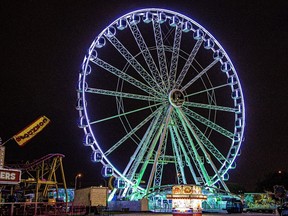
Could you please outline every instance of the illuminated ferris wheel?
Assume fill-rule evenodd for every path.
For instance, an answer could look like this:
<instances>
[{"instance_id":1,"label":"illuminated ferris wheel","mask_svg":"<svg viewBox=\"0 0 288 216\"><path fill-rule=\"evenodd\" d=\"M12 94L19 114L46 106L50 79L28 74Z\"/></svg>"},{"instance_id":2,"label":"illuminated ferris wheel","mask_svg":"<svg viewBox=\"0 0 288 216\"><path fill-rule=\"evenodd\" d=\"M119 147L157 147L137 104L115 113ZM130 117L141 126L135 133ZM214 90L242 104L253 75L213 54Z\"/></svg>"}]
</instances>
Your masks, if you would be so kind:
<instances>
[{"instance_id":1,"label":"illuminated ferris wheel","mask_svg":"<svg viewBox=\"0 0 288 216\"><path fill-rule=\"evenodd\" d=\"M150 8L131 12L117 19L104 29L93 41L83 62L79 76L77 110L79 110L79 127L84 129L84 145L92 149L91 161L103 163L102 175L106 177L115 176L113 193L133 199L141 197L159 187L169 184L194 184L215 187L220 187L228 191L225 181L229 179L228 171L236 167L235 159L239 155L245 123L245 110L242 89L235 69L228 55L218 41L202 26L188 17L173 11L162 9Z\"/></svg>"}]
</instances>

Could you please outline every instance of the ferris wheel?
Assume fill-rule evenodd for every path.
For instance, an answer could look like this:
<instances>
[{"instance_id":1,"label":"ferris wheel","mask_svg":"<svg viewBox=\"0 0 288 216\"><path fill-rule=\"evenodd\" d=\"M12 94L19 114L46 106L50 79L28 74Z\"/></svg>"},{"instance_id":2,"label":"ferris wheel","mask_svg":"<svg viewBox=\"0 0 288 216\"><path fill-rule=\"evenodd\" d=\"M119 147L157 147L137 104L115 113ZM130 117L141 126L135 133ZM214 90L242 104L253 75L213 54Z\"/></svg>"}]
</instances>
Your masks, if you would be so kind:
<instances>
[{"instance_id":1,"label":"ferris wheel","mask_svg":"<svg viewBox=\"0 0 288 216\"><path fill-rule=\"evenodd\" d=\"M230 58L218 41L203 27L195 21L185 15L166 9L149 8L131 12L120 17L107 26L93 41L82 63L77 91L78 98L76 108L79 112L79 127L83 129L85 134L83 144L91 148L91 160L103 164L102 175L105 177L114 176L114 194L117 190L120 196L140 197L163 185L172 184L194 184L215 187L220 187L228 191L225 181L229 179L228 171L236 167L235 159L239 155L245 124L245 111L243 94L238 76Z\"/></svg>"}]
</instances>

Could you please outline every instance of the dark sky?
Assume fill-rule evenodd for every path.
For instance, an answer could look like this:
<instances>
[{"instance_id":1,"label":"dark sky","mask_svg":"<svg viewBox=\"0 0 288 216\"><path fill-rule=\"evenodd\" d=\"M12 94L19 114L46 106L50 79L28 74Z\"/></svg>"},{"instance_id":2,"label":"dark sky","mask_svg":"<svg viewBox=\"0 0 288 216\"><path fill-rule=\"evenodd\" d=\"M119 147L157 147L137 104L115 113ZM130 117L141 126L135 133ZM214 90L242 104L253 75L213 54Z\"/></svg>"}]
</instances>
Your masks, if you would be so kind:
<instances>
[{"instance_id":1,"label":"dark sky","mask_svg":"<svg viewBox=\"0 0 288 216\"><path fill-rule=\"evenodd\" d=\"M243 89L246 106L246 117L245 140L242 146L241 155L237 160L237 168L230 172L230 182L243 184L250 189L254 188L255 183L267 173L280 170L288 170L288 144L287 88L288 74L287 68L288 50L288 3L284 0L278 0L232 1L228 0L204 1L185 0L181 1L152 1L148 0L142 1L133 0L119 1L115 0L99 1L43 1L25 0L21 1L3 0L0 4L1 41L0 88L0 137L5 141L41 115L45 115L51 119L51 124L25 146L21 148L12 140L6 144L6 161L34 160L50 153L61 153L65 155L64 166L68 183L73 182L75 176L79 171L84 174L83 180L92 184L102 183L100 173L101 165L90 163L90 150L82 145L83 131L77 127L78 114L75 109L78 74L84 55L95 37L109 24L121 15L134 10L149 7L159 7L177 11L193 19L198 22L214 35L228 53L238 73Z\"/></svg>"}]
</instances>

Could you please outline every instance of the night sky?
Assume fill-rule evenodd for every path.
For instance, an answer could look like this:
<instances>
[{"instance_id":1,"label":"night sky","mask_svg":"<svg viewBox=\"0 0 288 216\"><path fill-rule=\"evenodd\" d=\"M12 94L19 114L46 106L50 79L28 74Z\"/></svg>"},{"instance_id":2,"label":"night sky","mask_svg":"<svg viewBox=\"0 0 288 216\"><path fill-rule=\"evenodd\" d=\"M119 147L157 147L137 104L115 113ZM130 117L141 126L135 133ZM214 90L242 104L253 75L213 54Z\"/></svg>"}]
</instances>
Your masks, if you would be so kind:
<instances>
[{"instance_id":1,"label":"night sky","mask_svg":"<svg viewBox=\"0 0 288 216\"><path fill-rule=\"evenodd\" d=\"M229 182L242 184L249 190L253 190L257 181L270 172L288 169L288 141L287 89L288 73L287 69L288 49L288 3L284 0L276 0L234 1L226 0L204 1L185 0L181 1L152 1L148 0L120 1L115 0L99 1L47 1L25 0L21 1L5 0L0 2L1 10L0 16L1 32L0 96L1 100L0 111L0 136L3 141L7 140L40 116L45 115L52 121L50 125L23 147L19 147L15 141L9 141L6 145L6 162L34 160L50 153L61 153L65 155L64 162L64 167L68 184L73 185L75 175L80 172L84 174L82 184L93 185L104 184L100 175L101 165L90 162L90 149L82 145L83 131L77 127L78 114L75 108L77 96L76 89L79 69L87 50L94 39L106 26L120 16L134 10L149 7L156 7L174 10L187 16L198 22L210 32L222 45L230 57L237 71L243 90L246 107L246 117L245 140L242 145L241 156L237 158L237 168L229 173L230 177Z\"/></svg>"}]
</instances>

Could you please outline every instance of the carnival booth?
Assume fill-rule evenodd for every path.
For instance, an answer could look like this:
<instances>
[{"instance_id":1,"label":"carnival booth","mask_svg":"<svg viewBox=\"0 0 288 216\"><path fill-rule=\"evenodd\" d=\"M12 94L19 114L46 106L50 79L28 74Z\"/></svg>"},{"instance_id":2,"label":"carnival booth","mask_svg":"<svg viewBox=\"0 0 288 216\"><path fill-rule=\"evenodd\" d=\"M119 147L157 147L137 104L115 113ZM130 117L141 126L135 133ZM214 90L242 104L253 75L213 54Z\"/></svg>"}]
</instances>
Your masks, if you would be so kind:
<instances>
[{"instance_id":1,"label":"carnival booth","mask_svg":"<svg viewBox=\"0 0 288 216\"><path fill-rule=\"evenodd\" d=\"M173 216L201 216L202 214L202 201L207 199L208 198L204 195L202 193L201 187L193 185L176 185L172 187L172 194L167 194L167 199L171 199L172 201L172 212Z\"/></svg>"}]
</instances>

